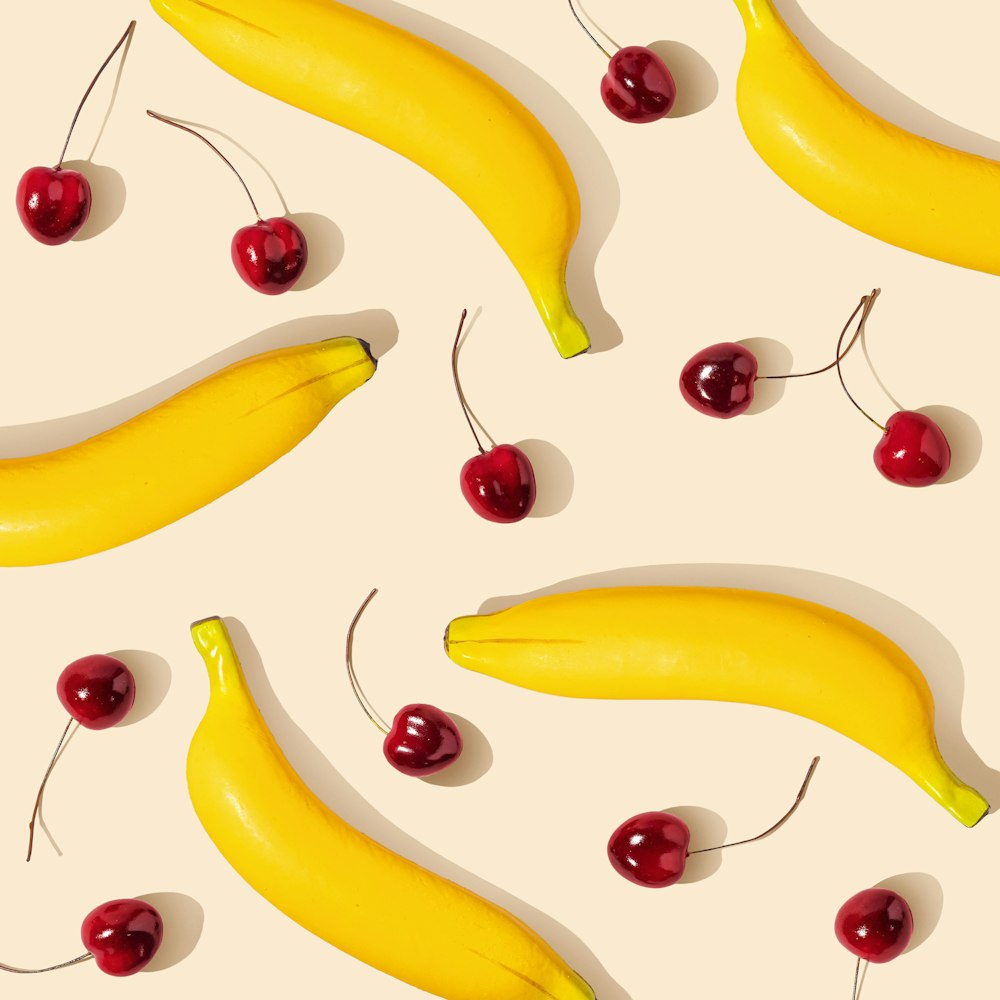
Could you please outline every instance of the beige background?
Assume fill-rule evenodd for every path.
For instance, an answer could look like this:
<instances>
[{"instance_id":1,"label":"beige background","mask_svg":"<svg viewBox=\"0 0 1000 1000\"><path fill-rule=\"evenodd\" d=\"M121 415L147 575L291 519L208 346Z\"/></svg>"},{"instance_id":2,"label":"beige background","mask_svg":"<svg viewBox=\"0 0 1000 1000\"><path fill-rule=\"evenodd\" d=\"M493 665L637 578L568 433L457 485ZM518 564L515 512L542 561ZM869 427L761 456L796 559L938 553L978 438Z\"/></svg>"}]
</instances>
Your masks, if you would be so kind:
<instances>
[{"instance_id":1,"label":"beige background","mask_svg":"<svg viewBox=\"0 0 1000 1000\"><path fill-rule=\"evenodd\" d=\"M505 904L547 936L606 1000L729 996L848 997L854 962L832 936L833 914L854 891L889 878L911 899L917 923L916 948L869 975L865 996L922 998L994 989L997 820L966 831L897 772L858 746L805 720L741 705L572 703L464 674L441 653L440 634L449 618L569 579L725 583L783 590L853 612L898 640L925 668L939 703L941 745L959 773L1000 801L1000 739L996 661L997 332L1000 280L919 258L857 234L802 202L761 164L743 137L732 100L744 33L730 2L589 4L591 12L621 44L665 42L690 114L640 128L610 117L597 94L605 62L559 3L364 0L362 6L442 43L493 74L534 109L563 145L580 181L585 217L571 288L602 352L568 362L557 357L512 267L469 211L432 177L373 144L258 95L214 68L140 3L55 1L5 11L6 122L0 188L9 193L2 245L4 361L0 369L0 454L32 454L108 427L204 373L260 348L341 332L366 336L386 355L374 381L341 405L305 443L246 486L153 536L70 565L1 572L5 722L0 728L0 961L44 965L77 955L79 921L94 904L121 895L153 894L168 923L165 949L147 974L116 982L89 966L3 984L20 997L173 997L213 988L257 998L289 992L402 1000L415 992L308 935L250 891L215 852L190 811L183 780L184 751L205 703L206 681L186 626L213 612L231 617L266 714L303 777L342 815L385 843ZM782 0L779 6L826 67L863 101L910 129L998 158L998 10L980 0L941 5ZM718 340L758 337L763 368L823 364L856 300L875 284L884 290L868 328L871 365L903 406L932 406L953 439L956 466L946 485L910 491L883 482L869 458L878 433L848 404L833 376L772 387L756 413L727 423L700 418L680 400L676 375L691 353ZM54 160L85 82L133 15L140 20L113 110L89 167L99 203L84 238L58 249L37 245L22 232L11 204L20 173ZM218 127L264 164L312 242L311 287L269 300L236 279L227 254L232 232L253 220L237 183L201 144L144 117L146 107ZM753 835L781 815L814 753L824 757L800 815L771 841L693 863L684 885L648 892L617 878L603 857L607 836L626 816L650 808L681 807L700 845ZM387 715L409 700L433 701L470 722L467 755L449 783L407 780L383 762L377 737L351 697L340 662L344 628L370 586L382 588L358 636L357 665L371 700ZM539 466L539 515L510 528L479 521L461 500L456 474L473 449L449 382L449 341L462 306L481 310L462 360L465 390L495 437L523 443ZM64 664L92 651L122 651L142 686L133 720L115 731L78 733L51 782L45 816L63 857L42 836L32 865L22 863L29 805L65 718L53 688ZM97 88L70 147L69 159L88 159L111 96L112 76ZM883 420L892 407L860 353L845 368L857 398ZM227 143L266 216L283 208L261 167Z\"/></svg>"}]
</instances>

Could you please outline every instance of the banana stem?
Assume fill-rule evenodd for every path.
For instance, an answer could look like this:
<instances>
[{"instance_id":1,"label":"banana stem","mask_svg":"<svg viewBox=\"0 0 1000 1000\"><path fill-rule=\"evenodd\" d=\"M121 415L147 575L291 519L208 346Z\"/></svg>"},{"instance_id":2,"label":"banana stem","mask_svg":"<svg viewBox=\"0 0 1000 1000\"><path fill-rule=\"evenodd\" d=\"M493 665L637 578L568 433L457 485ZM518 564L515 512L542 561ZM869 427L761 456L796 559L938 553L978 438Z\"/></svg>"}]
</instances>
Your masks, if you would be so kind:
<instances>
[{"instance_id":1,"label":"banana stem","mask_svg":"<svg viewBox=\"0 0 1000 1000\"><path fill-rule=\"evenodd\" d=\"M846 395L857 410L884 433L886 428L867 413L857 402L846 387L840 364L840 352L842 342L851 321L849 320L838 340L836 366L839 380ZM859 320L855 339L863 334L865 323L877 297L880 293L880 289L876 288L869 295L864 297L861 302L863 309Z\"/></svg>"},{"instance_id":2,"label":"banana stem","mask_svg":"<svg viewBox=\"0 0 1000 1000\"><path fill-rule=\"evenodd\" d=\"M355 615L348 629L346 644L346 663L349 680L356 698L370 720L383 734L388 735L390 728L373 707L365 695L357 679L352 660L353 644L353 638L356 627L364 611L377 593L377 588L373 588L361 605Z\"/></svg>"},{"instance_id":3,"label":"banana stem","mask_svg":"<svg viewBox=\"0 0 1000 1000\"><path fill-rule=\"evenodd\" d=\"M114 56L123 45L130 41L136 26L136 21L132 19L125 32L108 55L88 86L73 116L67 135L56 169L61 169L63 164L71 137L82 109L98 80Z\"/></svg>"},{"instance_id":4,"label":"banana stem","mask_svg":"<svg viewBox=\"0 0 1000 1000\"><path fill-rule=\"evenodd\" d=\"M467 309L462 309L459 325L453 345L451 357L453 380L464 415L478 447L480 454L484 454L485 450L475 429L473 422L473 416L461 385L458 373L458 352L464 324L467 314ZM483 433L493 447L496 447L496 443L476 418Z\"/></svg>"},{"instance_id":5,"label":"banana stem","mask_svg":"<svg viewBox=\"0 0 1000 1000\"><path fill-rule=\"evenodd\" d=\"M813 758L796 798L790 809L774 824L764 832L754 837L739 841L708 848L688 852L689 856L695 854L724 849L725 848L739 846L761 840L769 836L783 826L794 813L805 796L808 787L820 759L818 756Z\"/></svg>"},{"instance_id":6,"label":"banana stem","mask_svg":"<svg viewBox=\"0 0 1000 1000\"><path fill-rule=\"evenodd\" d=\"M225 163L236 176L243 188L249 200L258 221L263 221L248 187L242 177L229 159L209 140L205 136L174 118L147 109L147 115L159 121L163 122L190 134L199 139L215 152L218 157Z\"/></svg>"},{"instance_id":7,"label":"banana stem","mask_svg":"<svg viewBox=\"0 0 1000 1000\"><path fill-rule=\"evenodd\" d=\"M4 971L19 974L36 974L54 971L76 965L93 958L94 956L90 951L82 955L62 963L53 966L40 969L24 969L0 963L0 971Z\"/></svg>"},{"instance_id":8,"label":"banana stem","mask_svg":"<svg viewBox=\"0 0 1000 1000\"><path fill-rule=\"evenodd\" d=\"M30 862L32 855L35 823L39 813L45 788L50 775L65 745L71 726L75 720L71 716L60 738L55 751L46 770L37 794L29 825L29 838L27 851L26 862Z\"/></svg>"}]
</instances>

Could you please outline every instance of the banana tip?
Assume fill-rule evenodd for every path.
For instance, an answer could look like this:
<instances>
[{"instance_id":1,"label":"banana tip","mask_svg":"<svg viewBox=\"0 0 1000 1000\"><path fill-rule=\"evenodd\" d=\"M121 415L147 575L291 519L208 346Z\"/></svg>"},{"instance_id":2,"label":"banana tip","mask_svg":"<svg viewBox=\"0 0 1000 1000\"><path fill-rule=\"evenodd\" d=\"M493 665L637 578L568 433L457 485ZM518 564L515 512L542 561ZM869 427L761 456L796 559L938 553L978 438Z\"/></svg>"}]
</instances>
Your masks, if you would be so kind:
<instances>
[{"instance_id":1,"label":"banana tip","mask_svg":"<svg viewBox=\"0 0 1000 1000\"><path fill-rule=\"evenodd\" d=\"M209 622L222 620L220 615L211 615L195 621L191 623L190 628L193 629L201 625Z\"/></svg>"},{"instance_id":2,"label":"banana tip","mask_svg":"<svg viewBox=\"0 0 1000 1000\"><path fill-rule=\"evenodd\" d=\"M372 353L371 346L369 342L361 338L357 338L359 343L376 369L378 365L378 360Z\"/></svg>"}]
</instances>

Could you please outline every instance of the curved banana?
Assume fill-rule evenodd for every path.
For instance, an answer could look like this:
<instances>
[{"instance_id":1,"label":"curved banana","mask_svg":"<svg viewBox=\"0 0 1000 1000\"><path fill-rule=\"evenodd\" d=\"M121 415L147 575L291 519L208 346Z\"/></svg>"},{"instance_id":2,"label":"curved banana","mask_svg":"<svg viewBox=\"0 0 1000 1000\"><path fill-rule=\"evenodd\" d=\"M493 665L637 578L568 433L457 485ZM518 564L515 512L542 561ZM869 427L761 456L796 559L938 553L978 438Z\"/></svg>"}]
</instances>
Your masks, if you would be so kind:
<instances>
[{"instance_id":1,"label":"curved banana","mask_svg":"<svg viewBox=\"0 0 1000 1000\"><path fill-rule=\"evenodd\" d=\"M927 682L914 662L886 636L846 614L800 599L752 590L668 586L593 589L532 599L496 614L456 618L445 631L445 651L460 666L538 691L584 698L695 699L748 703L780 709L815 720L864 745L901 770L965 825L974 826L990 808L984 797L954 776L939 754L934 733L934 704Z\"/></svg>"},{"instance_id":2,"label":"curved banana","mask_svg":"<svg viewBox=\"0 0 1000 1000\"><path fill-rule=\"evenodd\" d=\"M938 260L989 273L1000 274L1000 244L995 236L1000 224L1000 163L915 135L883 119L851 97L817 63L788 28L770 0L735 0L746 30L746 48L737 83L737 109L747 137L766 164L793 189L822 210L853 227L886 242Z\"/></svg>"},{"instance_id":3,"label":"curved banana","mask_svg":"<svg viewBox=\"0 0 1000 1000\"><path fill-rule=\"evenodd\" d=\"M78 558L131 541L168 524L205 505L257 474L303 439L339 401L370 378L377 367L365 344L353 338L345 337L263 353L224 368L119 425L79 443L40 455L0 460L0 566L40 565Z\"/></svg>"},{"instance_id":4,"label":"curved banana","mask_svg":"<svg viewBox=\"0 0 1000 1000\"><path fill-rule=\"evenodd\" d=\"M408 32L332 0L150 0L155 11L208 58L241 81L280 100L366 136L424 167L458 195L487 227L520 273L561 355L568 358L588 350L591 341L569 302L565 281L566 262L579 228L579 194L570 168L552 137L524 106L488 76L447 51Z\"/></svg>"},{"instance_id":5,"label":"curved banana","mask_svg":"<svg viewBox=\"0 0 1000 1000\"><path fill-rule=\"evenodd\" d=\"M192 637L209 670L210 696L207 711L191 742L187 762L188 788L198 818L222 854L249 885L301 926L362 961L423 990L453 1000L595 1000L592 990L542 939L506 910L388 850L343 821L312 794L290 765L265 724L249 690L229 634L219 617L192 624Z\"/></svg>"}]
</instances>

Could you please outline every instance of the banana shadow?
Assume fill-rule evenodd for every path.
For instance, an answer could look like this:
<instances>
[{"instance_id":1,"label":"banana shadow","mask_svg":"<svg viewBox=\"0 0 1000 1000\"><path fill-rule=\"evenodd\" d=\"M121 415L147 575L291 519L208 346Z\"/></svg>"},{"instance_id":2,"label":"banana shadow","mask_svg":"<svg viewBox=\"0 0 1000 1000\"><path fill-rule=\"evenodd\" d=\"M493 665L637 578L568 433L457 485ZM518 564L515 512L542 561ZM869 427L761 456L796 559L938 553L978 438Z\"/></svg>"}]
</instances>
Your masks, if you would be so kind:
<instances>
[{"instance_id":1,"label":"banana shadow","mask_svg":"<svg viewBox=\"0 0 1000 1000\"><path fill-rule=\"evenodd\" d=\"M517 898L445 859L385 819L340 775L310 739L288 716L270 685L261 658L247 630L239 620L228 617L223 619L238 651L249 686L265 720L295 771L315 794L342 818L382 844L436 873L464 886L510 911L543 936L568 963L590 983L600 1000L630 1000L629 996L608 974L585 944L561 924Z\"/></svg>"},{"instance_id":2,"label":"banana shadow","mask_svg":"<svg viewBox=\"0 0 1000 1000\"><path fill-rule=\"evenodd\" d=\"M392 315L384 310L367 310L352 314L303 317L271 327L145 390L91 411L32 424L0 428L0 456L11 458L40 454L80 442L120 424L159 403L227 365L265 351L334 337L351 336L367 341L375 358L380 358L398 341L398 328Z\"/></svg>"},{"instance_id":3,"label":"banana shadow","mask_svg":"<svg viewBox=\"0 0 1000 1000\"><path fill-rule=\"evenodd\" d=\"M965 738L962 727L962 710L965 683L964 668L956 650L934 626L906 606L873 589L847 579L815 571L768 565L706 564L683 564L632 567L596 573L565 580L526 594L490 598L481 605L478 613L489 614L535 597L595 587L674 585L746 588L779 593L823 604L861 620L891 638L917 663L930 686L936 705L936 731L941 754L959 777L979 790L990 803L1000 807L1000 772L986 765ZM989 813L980 825L991 819Z\"/></svg>"},{"instance_id":4,"label":"banana shadow","mask_svg":"<svg viewBox=\"0 0 1000 1000\"><path fill-rule=\"evenodd\" d=\"M604 308L595 276L596 260L616 220L620 205L620 187L609 157L590 128L573 106L540 75L493 45L446 22L389 0L359 0L352 5L371 15L394 24L442 47L482 70L529 108L560 146L573 172L581 196L581 228L569 261L567 283L572 301L591 338L591 353L599 353L617 347L623 340L621 328Z\"/></svg>"},{"instance_id":5,"label":"banana shadow","mask_svg":"<svg viewBox=\"0 0 1000 1000\"><path fill-rule=\"evenodd\" d=\"M907 130L950 146L996 160L1000 158L1000 141L962 127L934 113L893 87L825 35L808 19L797 0L776 0L776 6L792 31L824 70L854 97L877 114Z\"/></svg>"}]
</instances>

